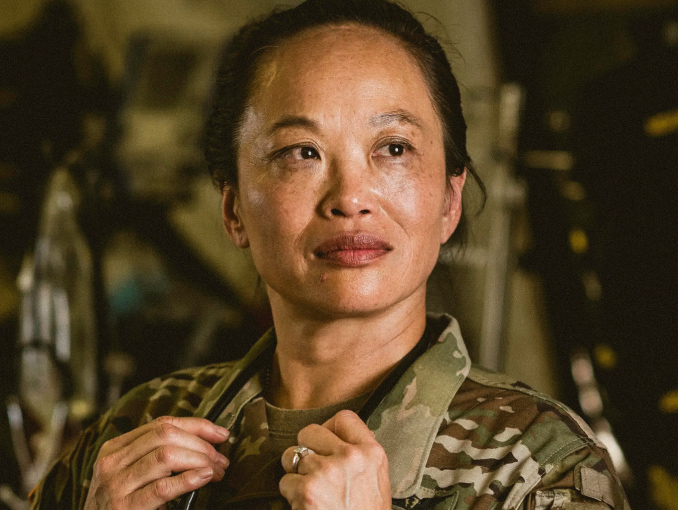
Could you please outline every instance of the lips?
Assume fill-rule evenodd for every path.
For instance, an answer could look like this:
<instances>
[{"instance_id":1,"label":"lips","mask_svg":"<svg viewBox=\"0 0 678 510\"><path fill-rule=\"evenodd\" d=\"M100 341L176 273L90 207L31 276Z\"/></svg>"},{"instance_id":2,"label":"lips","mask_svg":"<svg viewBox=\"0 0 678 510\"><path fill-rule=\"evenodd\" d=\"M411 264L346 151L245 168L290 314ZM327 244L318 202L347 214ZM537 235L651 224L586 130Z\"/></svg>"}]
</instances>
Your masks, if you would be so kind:
<instances>
[{"instance_id":1,"label":"lips","mask_svg":"<svg viewBox=\"0 0 678 510\"><path fill-rule=\"evenodd\" d=\"M364 233L351 234L347 233L336 235L320 244L314 251L315 256L320 259L342 266L349 267L358 267L363 266L393 250L393 247L388 243L375 235Z\"/></svg>"}]
</instances>

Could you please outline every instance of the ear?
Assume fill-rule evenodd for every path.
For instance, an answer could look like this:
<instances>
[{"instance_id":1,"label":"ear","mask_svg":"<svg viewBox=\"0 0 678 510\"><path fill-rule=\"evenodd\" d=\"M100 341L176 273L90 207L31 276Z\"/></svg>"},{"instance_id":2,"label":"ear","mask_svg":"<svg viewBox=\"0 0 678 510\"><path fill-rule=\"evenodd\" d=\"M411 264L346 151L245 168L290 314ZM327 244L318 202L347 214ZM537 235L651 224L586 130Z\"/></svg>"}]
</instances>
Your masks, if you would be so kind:
<instances>
[{"instance_id":1,"label":"ear","mask_svg":"<svg viewBox=\"0 0 678 510\"><path fill-rule=\"evenodd\" d=\"M224 227L229 236L236 246L243 248L249 247L249 241L241 215L238 194L236 189L231 186L224 186L222 193L222 218Z\"/></svg>"},{"instance_id":2,"label":"ear","mask_svg":"<svg viewBox=\"0 0 678 510\"><path fill-rule=\"evenodd\" d=\"M441 236L440 243L443 244L448 240L457 227L461 218L462 206L462 192L466 177L466 168L460 175L447 177L448 181L446 188L446 192L443 215L443 225L441 231Z\"/></svg>"}]
</instances>

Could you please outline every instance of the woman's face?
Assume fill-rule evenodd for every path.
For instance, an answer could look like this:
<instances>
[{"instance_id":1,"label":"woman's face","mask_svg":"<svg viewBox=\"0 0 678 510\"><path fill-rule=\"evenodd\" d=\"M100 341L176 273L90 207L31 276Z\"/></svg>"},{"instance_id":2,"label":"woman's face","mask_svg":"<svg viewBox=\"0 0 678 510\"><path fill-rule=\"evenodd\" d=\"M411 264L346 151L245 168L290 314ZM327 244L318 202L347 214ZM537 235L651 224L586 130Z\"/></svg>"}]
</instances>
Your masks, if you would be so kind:
<instances>
[{"instance_id":1,"label":"woman's face","mask_svg":"<svg viewBox=\"0 0 678 510\"><path fill-rule=\"evenodd\" d=\"M458 223L463 176L451 178L447 187L441 123L430 100L427 84L414 58L395 39L376 30L355 25L311 29L271 50L260 69L240 134L238 158L239 180L238 190L226 189L223 198L225 227L234 241L241 247L250 247L254 261L266 285L272 305L292 306L297 312L317 317L347 317L381 312L395 306L424 306L426 281L436 262L440 245L448 239Z\"/></svg>"}]
</instances>

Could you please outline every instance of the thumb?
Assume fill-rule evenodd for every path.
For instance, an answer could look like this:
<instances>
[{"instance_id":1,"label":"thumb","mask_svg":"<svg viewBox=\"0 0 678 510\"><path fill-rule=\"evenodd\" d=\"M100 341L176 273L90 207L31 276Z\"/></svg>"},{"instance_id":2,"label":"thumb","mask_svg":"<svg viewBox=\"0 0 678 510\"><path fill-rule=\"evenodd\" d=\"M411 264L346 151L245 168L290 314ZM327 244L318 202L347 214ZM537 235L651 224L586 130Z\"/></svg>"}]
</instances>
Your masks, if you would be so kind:
<instances>
[{"instance_id":1,"label":"thumb","mask_svg":"<svg viewBox=\"0 0 678 510\"><path fill-rule=\"evenodd\" d=\"M356 413L348 410L342 410L337 413L322 425L324 427L328 429L345 442L352 444L358 444L368 442L375 442L374 434L360 418Z\"/></svg>"}]
</instances>

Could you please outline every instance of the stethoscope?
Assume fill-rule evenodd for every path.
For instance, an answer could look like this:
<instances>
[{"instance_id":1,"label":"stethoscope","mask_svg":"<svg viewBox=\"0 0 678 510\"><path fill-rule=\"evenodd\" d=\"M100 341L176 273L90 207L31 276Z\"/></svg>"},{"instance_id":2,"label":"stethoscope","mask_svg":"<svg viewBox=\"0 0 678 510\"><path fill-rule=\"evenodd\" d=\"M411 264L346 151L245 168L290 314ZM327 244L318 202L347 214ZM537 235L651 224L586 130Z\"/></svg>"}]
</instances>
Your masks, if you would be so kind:
<instances>
[{"instance_id":1,"label":"stethoscope","mask_svg":"<svg viewBox=\"0 0 678 510\"><path fill-rule=\"evenodd\" d=\"M429 347L431 335L427 324L426 330L418 342L398 363L372 393L357 414L365 423L368 419L406 371ZM276 341L271 341L265 348L261 350L251 362L243 366L241 370L223 391L210 410L206 413L205 418L213 422L219 418L228 405L236 396L250 379L258 372L265 369L272 361L276 345ZM184 510L189 510L193 508L197 500L198 489L197 489L181 497L179 509Z\"/></svg>"}]
</instances>

